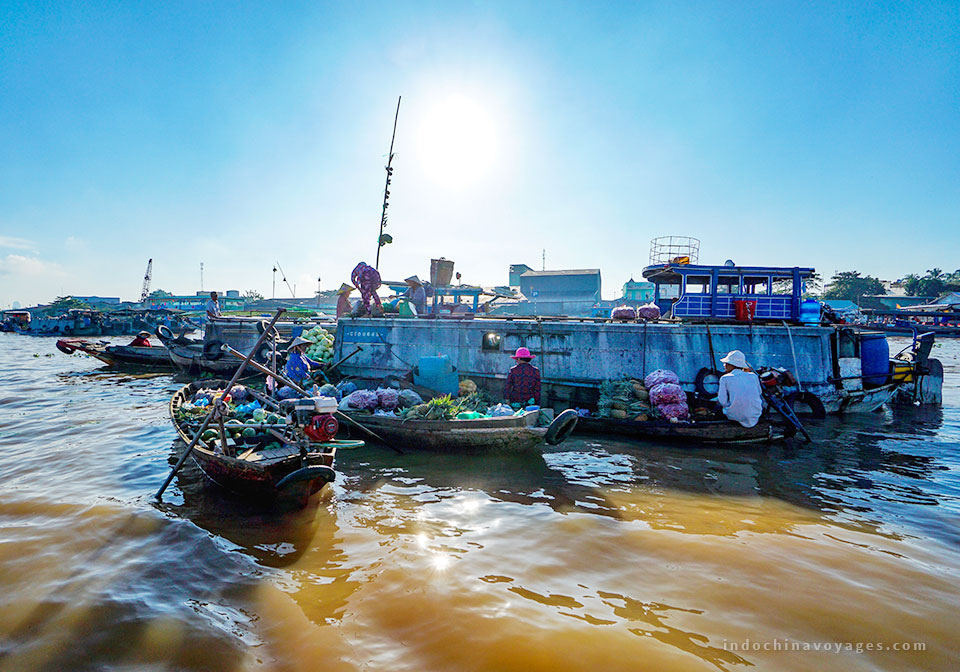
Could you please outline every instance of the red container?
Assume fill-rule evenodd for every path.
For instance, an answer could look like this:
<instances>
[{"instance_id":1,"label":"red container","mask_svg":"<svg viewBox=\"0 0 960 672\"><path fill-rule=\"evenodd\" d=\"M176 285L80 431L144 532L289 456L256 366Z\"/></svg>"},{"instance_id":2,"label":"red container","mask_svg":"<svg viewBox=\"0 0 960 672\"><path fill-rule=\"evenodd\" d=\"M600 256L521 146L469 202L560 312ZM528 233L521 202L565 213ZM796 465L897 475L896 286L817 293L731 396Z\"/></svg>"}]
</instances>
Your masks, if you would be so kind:
<instances>
[{"instance_id":1,"label":"red container","mask_svg":"<svg viewBox=\"0 0 960 672\"><path fill-rule=\"evenodd\" d=\"M756 313L757 300L734 300L733 303L736 320L742 322L752 322Z\"/></svg>"}]
</instances>

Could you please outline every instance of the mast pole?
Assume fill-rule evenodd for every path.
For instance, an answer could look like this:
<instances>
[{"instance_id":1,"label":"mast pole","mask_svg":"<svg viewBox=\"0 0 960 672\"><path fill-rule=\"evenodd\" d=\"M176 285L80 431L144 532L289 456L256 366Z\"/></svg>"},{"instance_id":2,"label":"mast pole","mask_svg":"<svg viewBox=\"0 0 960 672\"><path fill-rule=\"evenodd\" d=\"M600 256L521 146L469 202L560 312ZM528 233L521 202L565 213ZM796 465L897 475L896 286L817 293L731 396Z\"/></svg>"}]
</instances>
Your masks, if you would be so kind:
<instances>
[{"instance_id":1,"label":"mast pole","mask_svg":"<svg viewBox=\"0 0 960 672\"><path fill-rule=\"evenodd\" d=\"M395 139L400 106L402 96L398 96L398 100L390 146L388 157L388 162L386 168L386 176L384 194L381 217L377 251L375 265L375 269L379 268L380 249L384 246L383 235L383 231L387 223L387 211L389 196L389 189L393 170L392 165L392 160L394 156L393 148Z\"/></svg>"}]
</instances>

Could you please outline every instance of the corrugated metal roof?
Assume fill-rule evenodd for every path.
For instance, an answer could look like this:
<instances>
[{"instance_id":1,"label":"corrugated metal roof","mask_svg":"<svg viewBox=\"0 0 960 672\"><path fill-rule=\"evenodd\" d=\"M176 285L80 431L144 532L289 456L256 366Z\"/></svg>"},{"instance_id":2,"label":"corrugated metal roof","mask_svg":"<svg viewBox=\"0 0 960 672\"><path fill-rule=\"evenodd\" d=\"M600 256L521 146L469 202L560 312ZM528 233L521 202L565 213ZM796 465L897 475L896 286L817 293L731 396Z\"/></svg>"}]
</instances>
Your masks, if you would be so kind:
<instances>
[{"instance_id":1,"label":"corrugated metal roof","mask_svg":"<svg viewBox=\"0 0 960 672\"><path fill-rule=\"evenodd\" d=\"M531 277L556 276L561 275L565 276L580 275L600 275L600 269L570 269L568 270L552 270L538 271L532 270L524 272L520 277Z\"/></svg>"}]
</instances>

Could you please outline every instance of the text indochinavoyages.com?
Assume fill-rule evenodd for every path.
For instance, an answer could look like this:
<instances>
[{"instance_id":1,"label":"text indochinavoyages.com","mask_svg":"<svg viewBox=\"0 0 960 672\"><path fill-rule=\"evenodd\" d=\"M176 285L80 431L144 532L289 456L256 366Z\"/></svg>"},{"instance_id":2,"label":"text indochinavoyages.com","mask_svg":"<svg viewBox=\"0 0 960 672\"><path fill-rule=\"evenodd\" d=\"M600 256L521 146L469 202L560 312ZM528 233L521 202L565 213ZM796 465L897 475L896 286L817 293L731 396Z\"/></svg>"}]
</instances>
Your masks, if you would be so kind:
<instances>
[{"instance_id":1,"label":"text indochinavoyages.com","mask_svg":"<svg viewBox=\"0 0 960 672\"><path fill-rule=\"evenodd\" d=\"M778 639L755 641L747 639L742 641L723 641L722 648L727 651L736 652L782 651L789 652L822 652L835 653L848 652L859 653L875 651L895 651L899 652L926 651L926 644L922 642L821 642L800 641L787 639Z\"/></svg>"}]
</instances>

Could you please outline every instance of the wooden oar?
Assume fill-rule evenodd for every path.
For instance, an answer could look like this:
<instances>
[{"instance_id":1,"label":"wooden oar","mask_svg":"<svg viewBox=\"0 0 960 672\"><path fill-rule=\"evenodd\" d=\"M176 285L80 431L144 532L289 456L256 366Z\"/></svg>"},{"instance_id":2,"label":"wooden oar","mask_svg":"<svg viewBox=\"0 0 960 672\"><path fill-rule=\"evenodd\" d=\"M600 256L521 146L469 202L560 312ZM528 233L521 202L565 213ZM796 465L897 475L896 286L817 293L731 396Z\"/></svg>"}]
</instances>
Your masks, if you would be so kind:
<instances>
[{"instance_id":1,"label":"wooden oar","mask_svg":"<svg viewBox=\"0 0 960 672\"><path fill-rule=\"evenodd\" d=\"M265 367L254 361L248 361L249 365L267 375L272 376L278 381L290 387L295 391L305 397L311 397L310 393L294 382L282 375ZM384 439L374 432L338 410L333 413L338 417L355 426L365 433L393 450L402 455L406 453L389 443ZM229 354L239 358L245 357L240 352L225 344L222 349Z\"/></svg>"},{"instance_id":2,"label":"wooden oar","mask_svg":"<svg viewBox=\"0 0 960 672\"><path fill-rule=\"evenodd\" d=\"M191 441L156 494L156 499L160 500L164 491L182 466L205 430L216 415L222 416L223 399L241 376L247 365L251 363L252 358L271 331L265 330L247 356L241 355L243 362L233 376L224 389L223 394L215 403ZM271 328L277 322L286 310L281 308L277 310L270 323Z\"/></svg>"}]
</instances>

